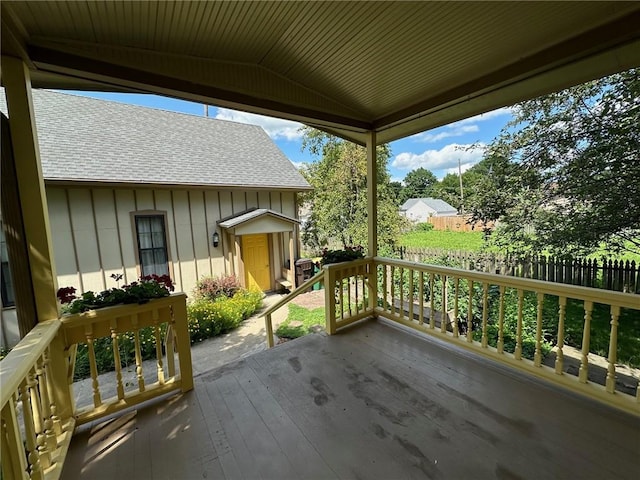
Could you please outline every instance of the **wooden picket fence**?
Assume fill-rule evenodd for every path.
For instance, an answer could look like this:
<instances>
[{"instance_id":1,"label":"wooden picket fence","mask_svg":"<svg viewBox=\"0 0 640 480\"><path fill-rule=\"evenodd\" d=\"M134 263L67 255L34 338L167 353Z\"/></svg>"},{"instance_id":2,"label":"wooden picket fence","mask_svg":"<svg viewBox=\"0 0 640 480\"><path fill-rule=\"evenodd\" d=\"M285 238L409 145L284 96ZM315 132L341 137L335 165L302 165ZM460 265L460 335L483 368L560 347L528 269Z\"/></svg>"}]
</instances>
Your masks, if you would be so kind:
<instances>
[{"instance_id":1,"label":"wooden picket fence","mask_svg":"<svg viewBox=\"0 0 640 480\"><path fill-rule=\"evenodd\" d=\"M591 287L623 292L640 293L640 266L635 261L611 259L562 258L541 255L527 256L511 256L464 251L429 248L401 247L395 251L399 258L416 262L429 263L440 260L445 260L466 269L553 282Z\"/></svg>"},{"instance_id":2,"label":"wooden picket fence","mask_svg":"<svg viewBox=\"0 0 640 480\"><path fill-rule=\"evenodd\" d=\"M494 224L491 222L487 223L481 222L476 222L472 223L470 220L471 216L465 216L457 215L455 216L438 216L440 217L433 216L428 219L428 223L432 224L434 230L443 231L455 231L459 232L482 231L486 228L492 228Z\"/></svg>"}]
</instances>

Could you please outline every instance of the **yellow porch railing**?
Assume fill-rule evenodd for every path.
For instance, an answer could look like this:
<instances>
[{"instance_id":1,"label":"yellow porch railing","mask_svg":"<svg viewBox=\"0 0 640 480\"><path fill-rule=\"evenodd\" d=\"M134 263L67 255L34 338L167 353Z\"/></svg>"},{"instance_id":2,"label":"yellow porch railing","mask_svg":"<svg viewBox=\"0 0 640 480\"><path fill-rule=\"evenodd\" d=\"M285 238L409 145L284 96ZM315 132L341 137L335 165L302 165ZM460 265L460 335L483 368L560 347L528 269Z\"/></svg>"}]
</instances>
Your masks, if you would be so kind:
<instances>
[{"instance_id":1,"label":"yellow porch railing","mask_svg":"<svg viewBox=\"0 0 640 480\"><path fill-rule=\"evenodd\" d=\"M1 421L2 477L6 479L30 479L58 478L61 473L64 459L75 425L67 380L68 361L65 357L64 341L60 321L55 319L37 325L10 353L0 364L0 393L2 401Z\"/></svg>"},{"instance_id":2,"label":"yellow porch railing","mask_svg":"<svg viewBox=\"0 0 640 480\"><path fill-rule=\"evenodd\" d=\"M54 479L59 477L71 436L76 425L95 420L140 403L176 390L187 391L193 388L190 345L186 311L186 294L178 293L140 305L121 305L64 317L39 324L20 342L0 364L0 372L2 403L2 478L21 479ZM73 376L76 348L81 342L87 345L93 403L80 410L75 407ZM114 359L115 371L110 373L109 383L115 385L115 396L104 400L97 368L95 341L100 338L108 338ZM132 337L135 354L135 382L124 382L120 342L124 334ZM142 357L141 329L151 328L156 358L150 375L145 372Z\"/></svg>"},{"instance_id":3,"label":"yellow porch railing","mask_svg":"<svg viewBox=\"0 0 640 480\"><path fill-rule=\"evenodd\" d=\"M492 359L640 416L640 388L635 388L635 395L616 387L616 381L620 368L617 364L618 336L620 328L628 329L632 326L620 325L621 311L626 310L640 317L640 295L539 281L377 257L325 266L320 273L274 305L265 315L269 346L273 346L271 314L320 280L325 284L326 331L332 335L341 328L367 317L381 317L481 354ZM607 309L609 320L608 354L599 358L605 367L592 365L590 359L594 357L590 350L593 314L596 307ZM582 309L582 322L578 350L566 345L567 327L567 311L569 307ZM514 339L504 322L509 308L515 311L516 321ZM577 374L566 373L570 351L576 353ZM545 340L554 346L551 365L545 364ZM603 367L603 382L591 381L590 374ZM551 338L545 328L552 322L557 333ZM551 313L545 304L550 298L558 304ZM527 327L533 330L527 341L525 333ZM632 383L640 380L635 372Z\"/></svg>"},{"instance_id":4,"label":"yellow porch railing","mask_svg":"<svg viewBox=\"0 0 640 480\"><path fill-rule=\"evenodd\" d=\"M298 296L308 291L316 283L324 283L325 291L325 304L326 312L330 312L326 317L326 331L332 333L352 323L372 315L374 311L375 290L371 290L373 286L369 281L369 277L373 264L371 260L364 259L351 262L325 265L322 270L302 284L288 295L277 302L264 312L268 348L274 347L272 314Z\"/></svg>"},{"instance_id":5,"label":"yellow porch railing","mask_svg":"<svg viewBox=\"0 0 640 480\"><path fill-rule=\"evenodd\" d=\"M636 388L635 395L616 389L617 363L617 344L621 310L628 309L634 315L640 315L640 295L497 275L377 257L375 261L377 276L380 286L377 299L376 315L439 338L601 401L640 416L640 388ZM589 361L593 311L596 304L606 305L610 319L609 341L604 385L588 380L592 366ZM569 302L582 305L583 319L578 375L567 374L565 367L566 355L565 351L566 317ZM549 340L556 345L554 365L549 367L543 363L544 321L549 322L549 312L544 309L547 298L554 298L558 305L552 319L557 327L557 335ZM514 351L509 351L506 340L505 314L509 297L517 313ZM528 322L535 325L535 331L531 359L526 359L523 350L523 327ZM532 301L535 307L526 310L526 299ZM497 308L490 309L490 302L497 302Z\"/></svg>"}]
</instances>

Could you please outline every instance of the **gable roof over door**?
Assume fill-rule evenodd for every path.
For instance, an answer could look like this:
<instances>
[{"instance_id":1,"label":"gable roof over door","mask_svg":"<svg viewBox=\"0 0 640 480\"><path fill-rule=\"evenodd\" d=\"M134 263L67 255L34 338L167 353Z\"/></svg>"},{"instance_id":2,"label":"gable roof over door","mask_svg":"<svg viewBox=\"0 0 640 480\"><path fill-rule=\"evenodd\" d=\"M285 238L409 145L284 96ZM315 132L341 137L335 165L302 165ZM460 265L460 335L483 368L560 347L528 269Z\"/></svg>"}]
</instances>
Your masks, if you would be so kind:
<instances>
[{"instance_id":1,"label":"gable roof over door","mask_svg":"<svg viewBox=\"0 0 640 480\"><path fill-rule=\"evenodd\" d=\"M34 87L146 91L301 121L364 143L367 131L376 131L378 144L589 80L640 65L640 2L596 1L495 2L361 1L256 2L84 1L35 2L6 0L1 3L2 54L21 57L30 68Z\"/></svg>"},{"instance_id":2,"label":"gable roof over door","mask_svg":"<svg viewBox=\"0 0 640 480\"><path fill-rule=\"evenodd\" d=\"M33 98L44 180L103 183L140 183L164 185L260 188L307 190L311 188L291 162L269 137L262 127L215 119L42 90L35 90ZM6 114L4 94L0 98L0 109Z\"/></svg>"},{"instance_id":3,"label":"gable roof over door","mask_svg":"<svg viewBox=\"0 0 640 480\"><path fill-rule=\"evenodd\" d=\"M296 219L270 209L254 208L241 213L237 214L221 219L217 223L220 227L236 235L243 235L265 233L290 232L294 230L294 225L301 223Z\"/></svg>"}]
</instances>

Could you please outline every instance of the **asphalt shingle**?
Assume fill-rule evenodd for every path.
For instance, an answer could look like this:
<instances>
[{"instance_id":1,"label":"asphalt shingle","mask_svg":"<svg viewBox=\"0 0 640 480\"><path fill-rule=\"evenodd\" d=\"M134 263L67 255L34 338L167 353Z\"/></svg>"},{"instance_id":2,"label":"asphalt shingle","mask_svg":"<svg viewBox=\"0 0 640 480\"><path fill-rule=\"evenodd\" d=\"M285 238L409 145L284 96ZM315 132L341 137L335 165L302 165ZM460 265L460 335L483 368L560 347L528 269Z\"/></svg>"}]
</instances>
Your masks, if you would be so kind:
<instances>
[{"instance_id":1,"label":"asphalt shingle","mask_svg":"<svg viewBox=\"0 0 640 480\"><path fill-rule=\"evenodd\" d=\"M309 185L295 167L260 126L239 123L155 109L43 90L33 90L33 98L43 172L45 180L59 180L122 183L140 183L264 188L309 189ZM7 113L4 91L0 98L0 111Z\"/></svg>"}]
</instances>

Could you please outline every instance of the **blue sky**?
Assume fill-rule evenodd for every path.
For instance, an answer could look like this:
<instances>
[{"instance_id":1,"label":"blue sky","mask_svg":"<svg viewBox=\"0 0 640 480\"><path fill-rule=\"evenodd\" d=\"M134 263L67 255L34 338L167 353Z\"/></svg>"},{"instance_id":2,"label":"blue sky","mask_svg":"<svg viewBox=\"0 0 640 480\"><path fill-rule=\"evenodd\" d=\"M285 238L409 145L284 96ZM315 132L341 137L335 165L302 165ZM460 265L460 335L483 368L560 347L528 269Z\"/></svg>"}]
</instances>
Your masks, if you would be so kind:
<instances>
[{"instance_id":1,"label":"blue sky","mask_svg":"<svg viewBox=\"0 0 640 480\"><path fill-rule=\"evenodd\" d=\"M457 173L459 159L464 171L472 166L482 158L483 146L490 142L511 118L510 110L506 108L496 110L390 143L392 156L388 165L393 180L402 180L409 171L422 167L430 170L439 178L450 172ZM308 151L301 151L301 136L299 132L300 124L291 121L209 106L209 116L221 119L261 125L284 153L296 165L314 160ZM124 94L93 92L70 92L96 98L203 116L205 108L200 104L160 96L144 94Z\"/></svg>"}]
</instances>

